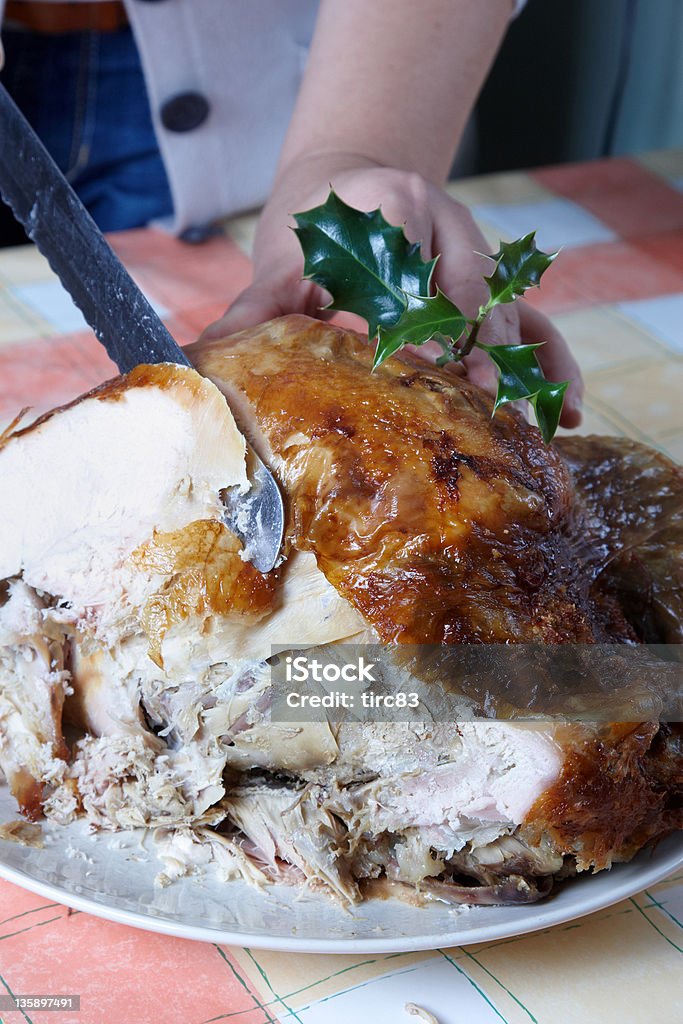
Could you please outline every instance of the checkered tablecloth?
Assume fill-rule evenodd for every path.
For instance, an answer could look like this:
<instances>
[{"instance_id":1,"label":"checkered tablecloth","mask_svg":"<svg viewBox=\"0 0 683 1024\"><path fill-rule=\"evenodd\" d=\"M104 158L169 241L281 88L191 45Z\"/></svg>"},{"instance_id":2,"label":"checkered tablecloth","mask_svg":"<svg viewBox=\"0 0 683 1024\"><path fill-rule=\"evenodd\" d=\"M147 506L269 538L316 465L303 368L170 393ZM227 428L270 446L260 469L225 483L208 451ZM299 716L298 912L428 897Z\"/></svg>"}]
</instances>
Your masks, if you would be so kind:
<instances>
[{"instance_id":1,"label":"checkered tablecloth","mask_svg":"<svg viewBox=\"0 0 683 1024\"><path fill-rule=\"evenodd\" d=\"M650 1024L681 1024L683 1014L683 873L632 899L582 920L524 937L437 952L380 956L325 956L267 953L168 938L101 921L0 882L0 993L72 992L81 994L80 1024L197 1024L214 1021L254 1024L283 1021L311 1024L401 1024L408 1000L425 1006L444 1024ZM541 248L564 250L530 300L552 316L572 345L587 379L584 431L633 436L683 459L683 153L665 152L633 160L622 159L477 178L453 183L451 193L471 207L494 251L500 238L516 237L536 227ZM0 430L25 405L39 412L71 398L116 372L39 254L28 248L0 251ZM225 236L193 249L150 229L112 237L114 247L181 343L192 340L247 283L254 218L233 220ZM62 1013L5 1014L3 1020L55 1024L67 1019Z\"/></svg>"}]
</instances>

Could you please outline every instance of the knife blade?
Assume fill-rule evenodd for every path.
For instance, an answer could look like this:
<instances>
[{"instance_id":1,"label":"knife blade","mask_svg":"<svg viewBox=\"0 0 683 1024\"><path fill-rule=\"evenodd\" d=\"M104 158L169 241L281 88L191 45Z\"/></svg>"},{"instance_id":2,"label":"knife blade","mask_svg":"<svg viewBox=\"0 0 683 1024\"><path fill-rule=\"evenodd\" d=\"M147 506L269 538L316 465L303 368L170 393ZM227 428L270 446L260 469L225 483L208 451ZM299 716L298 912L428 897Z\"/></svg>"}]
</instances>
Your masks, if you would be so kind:
<instances>
[{"instance_id":1,"label":"knife blade","mask_svg":"<svg viewBox=\"0 0 683 1024\"><path fill-rule=\"evenodd\" d=\"M171 362L185 366L192 365L121 263L91 217L4 87L0 84L0 194L60 280L122 374L141 363ZM272 474L252 450L247 461L251 490L244 496L225 490L226 524L243 540L249 560L262 572L270 571L278 560L284 529L284 512L281 494Z\"/></svg>"}]
</instances>

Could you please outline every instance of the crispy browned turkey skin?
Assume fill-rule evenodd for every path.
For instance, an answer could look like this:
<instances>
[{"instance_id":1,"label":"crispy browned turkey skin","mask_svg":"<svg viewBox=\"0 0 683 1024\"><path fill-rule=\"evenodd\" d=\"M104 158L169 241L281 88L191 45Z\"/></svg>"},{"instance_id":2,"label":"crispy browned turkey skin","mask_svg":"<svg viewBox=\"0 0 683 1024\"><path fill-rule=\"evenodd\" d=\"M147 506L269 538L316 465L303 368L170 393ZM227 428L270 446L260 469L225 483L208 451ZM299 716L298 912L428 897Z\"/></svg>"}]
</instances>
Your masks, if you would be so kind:
<instances>
[{"instance_id":1,"label":"crispy browned turkey skin","mask_svg":"<svg viewBox=\"0 0 683 1024\"><path fill-rule=\"evenodd\" d=\"M175 874L213 858L227 877L304 882L348 902L385 889L468 903L528 902L548 893L555 879L578 870L602 869L683 825L681 730L655 721L610 724L483 722L278 723L269 719L269 658L273 645L384 641L451 652L467 644L574 644L659 642L682 643L683 475L668 459L634 442L608 438L573 438L545 447L537 430L506 409L491 417L491 399L465 381L415 360L393 358L372 375L370 351L359 336L295 315L188 350L203 376L181 367L142 367L0 443L0 515L6 527L0 542L0 764L26 814L65 822L82 814L97 828L163 827L162 846ZM220 521L223 486L245 487L244 444L220 391L250 439L280 481L289 515L284 563L265 578L241 557L241 544ZM55 509L35 501L50 485L60 497Z\"/></svg>"},{"instance_id":2,"label":"crispy browned turkey skin","mask_svg":"<svg viewBox=\"0 0 683 1024\"><path fill-rule=\"evenodd\" d=\"M605 571L612 578L615 552L622 567L630 557L648 562L648 584L642 596L658 605L651 615L669 619L667 640L680 636L680 582L663 563L670 532L680 531L683 512L683 474L669 460L636 442L606 438L573 438L547 448L536 430L503 408L492 417L492 400L478 388L416 360L391 359L371 374L371 351L359 337L295 315L221 341L203 343L189 349L198 369L217 383L235 405L277 472L291 504L290 541L295 547L314 551L319 566L337 589L372 623L383 640L419 643L534 641L583 643L606 639L636 639L636 628L600 578Z\"/></svg>"},{"instance_id":3,"label":"crispy browned turkey skin","mask_svg":"<svg viewBox=\"0 0 683 1024\"><path fill-rule=\"evenodd\" d=\"M481 391L422 364L391 360L371 374L371 350L360 338L292 316L261 332L250 332L226 343L205 344L193 352L199 370L247 403L255 431L264 439L291 502L290 540L295 546L314 551L320 568L335 587L357 607L385 641L454 643L468 641L590 639L594 633L580 573L565 535L571 511L571 484L564 461L556 452L539 446L537 435L507 411L491 419L491 401Z\"/></svg>"}]
</instances>

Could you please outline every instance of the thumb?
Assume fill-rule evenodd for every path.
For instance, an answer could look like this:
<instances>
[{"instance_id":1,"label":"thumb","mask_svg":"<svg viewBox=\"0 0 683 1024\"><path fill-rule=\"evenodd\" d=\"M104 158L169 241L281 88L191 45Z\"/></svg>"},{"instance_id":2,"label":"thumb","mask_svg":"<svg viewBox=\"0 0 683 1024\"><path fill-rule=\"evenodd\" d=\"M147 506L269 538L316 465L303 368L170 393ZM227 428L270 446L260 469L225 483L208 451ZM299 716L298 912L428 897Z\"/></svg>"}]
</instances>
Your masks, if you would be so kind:
<instances>
[{"instance_id":1,"label":"thumb","mask_svg":"<svg viewBox=\"0 0 683 1024\"><path fill-rule=\"evenodd\" d=\"M266 287L260 284L254 283L241 292L224 314L217 320L207 326L200 335L200 340L211 340L218 339L252 326L280 315L280 305L276 294Z\"/></svg>"},{"instance_id":2,"label":"thumb","mask_svg":"<svg viewBox=\"0 0 683 1024\"><path fill-rule=\"evenodd\" d=\"M270 275L261 275L237 297L221 318L206 327L200 336L200 340L214 340L256 325L273 318L292 313L303 313L313 316L320 316L321 308L325 303L325 292L311 281L302 280L297 274L296 278Z\"/></svg>"}]
</instances>

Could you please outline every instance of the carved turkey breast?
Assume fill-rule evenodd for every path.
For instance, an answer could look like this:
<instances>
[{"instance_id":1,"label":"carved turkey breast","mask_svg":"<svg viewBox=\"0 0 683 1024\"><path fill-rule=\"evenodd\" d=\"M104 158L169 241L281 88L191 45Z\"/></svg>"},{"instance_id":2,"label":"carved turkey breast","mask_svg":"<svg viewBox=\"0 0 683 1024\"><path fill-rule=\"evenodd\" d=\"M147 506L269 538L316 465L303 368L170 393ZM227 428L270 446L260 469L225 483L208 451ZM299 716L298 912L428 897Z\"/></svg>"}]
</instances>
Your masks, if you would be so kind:
<instances>
[{"instance_id":1,"label":"carved turkey breast","mask_svg":"<svg viewBox=\"0 0 683 1024\"><path fill-rule=\"evenodd\" d=\"M683 474L667 458L632 441L579 437L545 447L538 432L511 411L491 415L491 399L462 379L408 357L391 359L371 375L371 352L356 335L295 315L188 350L198 370L168 365L140 367L0 440L0 765L24 816L66 822L82 815L100 829L156 828L167 881L212 859L224 876L307 885L352 903L386 886L398 894L470 903L528 902L548 892L557 878L629 858L648 841L680 827L681 732L655 721L597 726L546 722L276 722L270 718L272 645L320 646L346 642L413 644L682 642ZM286 542L280 567L263 576L245 558L241 543L221 521L221 491L230 486L246 491L245 443L230 410L281 484L288 511Z\"/></svg>"}]
</instances>

